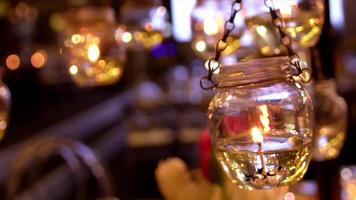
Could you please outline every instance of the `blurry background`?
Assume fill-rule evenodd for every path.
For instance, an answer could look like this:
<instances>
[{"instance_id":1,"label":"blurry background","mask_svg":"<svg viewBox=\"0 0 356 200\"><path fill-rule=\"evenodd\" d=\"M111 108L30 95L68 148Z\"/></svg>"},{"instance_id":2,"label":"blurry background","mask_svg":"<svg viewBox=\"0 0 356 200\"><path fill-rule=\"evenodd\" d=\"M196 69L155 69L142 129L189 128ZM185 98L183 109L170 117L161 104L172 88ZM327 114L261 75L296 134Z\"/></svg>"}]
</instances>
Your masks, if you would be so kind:
<instances>
[{"instance_id":1,"label":"blurry background","mask_svg":"<svg viewBox=\"0 0 356 200\"><path fill-rule=\"evenodd\" d=\"M34 1L0 0L0 73L11 94L11 108L6 133L0 144L0 199L4 199L6 185L16 176L9 176L13 161L23 164L31 157L27 153L31 150L20 148L27 142L35 146L34 138L50 135L78 140L95 151L110 172L109 177L113 183L113 189L120 199L161 199L154 177L154 171L159 160L172 156L179 156L192 168L198 167L198 149L197 144L200 132L206 127L206 109L213 92L200 90L199 80L205 73L203 55L198 53L208 48L207 44L196 41L192 42L193 34L191 13L197 2L193 0L165 0L161 1L149 0L114 0L110 2L96 0ZM325 26L319 45L325 74L336 79L339 92L346 100L349 108L348 133L345 145L339 157L335 160L311 164L305 179L315 180L327 195L323 199L340 199L339 172L341 166L356 164L355 150L356 140L355 132L356 126L356 27L353 21L355 17L356 2L352 0L329 0L330 24ZM31 161L25 168L29 175L20 185L24 192L35 186L34 178L41 191L51 191L52 199L72 199L78 191L85 190L86 199L97 197L100 191L92 175L87 178L88 186L80 185L78 189L69 172L71 168L65 167L62 156L67 155L65 150L59 148L60 156L53 156L45 162L46 155L40 162L44 163L39 170ZM90 44L85 60L72 60L75 55L83 55L79 45L76 51L68 50L79 43L85 45L91 32L100 31L102 27L114 30L115 40L104 41L109 50L100 52L95 45L95 38L91 38L94 42ZM250 35L243 33L236 33L240 39L241 59L253 51L253 42ZM94 6L94 12L85 11L68 14L68 9ZM79 152L91 154L77 144L73 144ZM114 12L98 9L104 6L110 6ZM95 23L99 17L107 22L99 25ZM121 67L110 69L110 75L103 72L114 65ZM98 61L93 73L92 65L93 60ZM79 24L87 26L86 30L80 30ZM113 59L111 52L122 57ZM64 160L71 161L70 156L64 156ZM83 31L82 35L73 36L79 31ZM25 152L23 157L19 156L20 151ZM104 36L97 36L103 40L108 37ZM228 55L225 62L231 62ZM99 61L98 55L105 57ZM54 151L51 146L47 152Z\"/></svg>"}]
</instances>

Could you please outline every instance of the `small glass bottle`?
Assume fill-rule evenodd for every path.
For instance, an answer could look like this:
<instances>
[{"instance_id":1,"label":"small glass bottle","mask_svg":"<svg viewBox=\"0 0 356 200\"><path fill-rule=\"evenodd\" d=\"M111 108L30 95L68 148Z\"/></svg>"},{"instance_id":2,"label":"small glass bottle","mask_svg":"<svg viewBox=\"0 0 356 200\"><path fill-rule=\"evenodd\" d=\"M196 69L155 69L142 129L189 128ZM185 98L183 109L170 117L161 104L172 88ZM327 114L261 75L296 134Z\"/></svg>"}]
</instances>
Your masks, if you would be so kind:
<instances>
[{"instance_id":1,"label":"small glass bottle","mask_svg":"<svg viewBox=\"0 0 356 200\"><path fill-rule=\"evenodd\" d=\"M110 7L80 7L69 11L64 14L66 28L61 32L60 36L64 46L61 52L67 60L68 72L69 74L76 84L83 87L88 86L92 86L109 85L117 82L122 77L125 58L125 53L123 48L117 44L114 34L116 26L114 12Z\"/></svg>"},{"instance_id":2,"label":"small glass bottle","mask_svg":"<svg viewBox=\"0 0 356 200\"><path fill-rule=\"evenodd\" d=\"M209 106L208 115L212 137L212 141L219 163L230 179L241 188L252 189L266 189L293 184L301 179L306 171L311 160L313 123L312 101L309 95L300 84L292 79L288 57L274 57L242 62L235 65L221 67L221 72L216 77L220 84L218 89Z\"/></svg>"},{"instance_id":3,"label":"small glass bottle","mask_svg":"<svg viewBox=\"0 0 356 200\"><path fill-rule=\"evenodd\" d=\"M334 80L330 79L328 80L320 80L314 82L314 90L313 99L315 111L314 149L313 154L313 159L319 161L327 160L335 158L339 155L340 151L343 146L346 132L347 120L347 105L345 101L342 97L337 94L336 87Z\"/></svg>"}]
</instances>

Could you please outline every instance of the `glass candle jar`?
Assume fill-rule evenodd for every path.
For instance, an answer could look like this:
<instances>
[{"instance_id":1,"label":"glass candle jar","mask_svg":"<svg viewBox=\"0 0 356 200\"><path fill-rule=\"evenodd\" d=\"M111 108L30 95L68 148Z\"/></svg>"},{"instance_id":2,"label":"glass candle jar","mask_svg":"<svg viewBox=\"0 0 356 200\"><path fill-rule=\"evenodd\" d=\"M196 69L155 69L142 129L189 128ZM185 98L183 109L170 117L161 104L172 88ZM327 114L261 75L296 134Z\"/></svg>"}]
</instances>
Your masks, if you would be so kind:
<instances>
[{"instance_id":1,"label":"glass candle jar","mask_svg":"<svg viewBox=\"0 0 356 200\"><path fill-rule=\"evenodd\" d=\"M332 80L323 80L319 81L315 81L314 86L314 99L315 117L314 144L313 159L319 161L327 160L335 158L338 156L340 151L343 146L344 141L346 132L347 120L347 105L343 98L338 95L336 91L336 83Z\"/></svg>"},{"instance_id":2,"label":"glass candle jar","mask_svg":"<svg viewBox=\"0 0 356 200\"><path fill-rule=\"evenodd\" d=\"M208 59L212 57L215 53L216 41L222 38L224 33L224 29L225 21L229 19L231 12L231 6L232 2L228 0L199 0L196 6L192 12L192 26L193 34L192 43L192 48L196 55L203 59ZM243 32L243 24L242 18L238 12L237 16L234 21L235 28L230 34L227 40L228 46L223 52L223 56L229 55L236 52L235 51L241 47L240 42L240 38Z\"/></svg>"},{"instance_id":3,"label":"glass candle jar","mask_svg":"<svg viewBox=\"0 0 356 200\"><path fill-rule=\"evenodd\" d=\"M242 62L235 65L221 67L221 73L215 76L220 85L209 106L208 115L212 137L212 142L219 162L225 172L240 188L253 189L265 189L292 184L301 179L306 171L311 158L313 114L311 98L301 85L290 78L291 74L288 57L274 57Z\"/></svg>"},{"instance_id":4,"label":"glass candle jar","mask_svg":"<svg viewBox=\"0 0 356 200\"><path fill-rule=\"evenodd\" d=\"M279 16L283 19L283 26L286 33L293 41L293 45L298 49L311 47L315 45L319 39L324 21L324 5L323 0L273 0L272 3L274 7L278 12ZM246 24L253 35L259 48L260 52L264 55L279 55L284 48L281 45L279 33L272 24L271 16L268 9L263 2L256 0L244 1L244 6L242 11L246 20Z\"/></svg>"},{"instance_id":5,"label":"glass candle jar","mask_svg":"<svg viewBox=\"0 0 356 200\"><path fill-rule=\"evenodd\" d=\"M167 9L163 5L161 0L147 0L143 1L139 0L132 0L128 1L124 1L119 12L120 14L120 25L115 32L115 37L117 41L124 46L129 49L142 49L140 48L150 49L160 44L167 38L171 35L171 27L169 21L168 22L169 17Z\"/></svg>"},{"instance_id":6,"label":"glass candle jar","mask_svg":"<svg viewBox=\"0 0 356 200\"><path fill-rule=\"evenodd\" d=\"M125 55L123 50L117 43L114 36L115 28L116 28L114 14L113 10L108 7L83 7L81 8L71 10L64 15L66 28L63 30L61 35L64 47L62 53L68 61L68 71L74 82L80 86L92 86L113 84L119 80L123 72L123 63L125 59Z\"/></svg>"}]
</instances>

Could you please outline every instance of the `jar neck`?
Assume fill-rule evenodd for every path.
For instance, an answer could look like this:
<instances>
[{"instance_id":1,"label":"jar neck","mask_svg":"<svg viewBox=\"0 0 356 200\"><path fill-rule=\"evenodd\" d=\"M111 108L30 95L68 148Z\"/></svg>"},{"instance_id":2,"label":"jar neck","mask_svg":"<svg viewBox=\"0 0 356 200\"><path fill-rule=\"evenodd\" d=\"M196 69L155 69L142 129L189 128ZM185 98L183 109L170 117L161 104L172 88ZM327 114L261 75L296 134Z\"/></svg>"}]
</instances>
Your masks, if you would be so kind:
<instances>
[{"instance_id":1,"label":"jar neck","mask_svg":"<svg viewBox=\"0 0 356 200\"><path fill-rule=\"evenodd\" d=\"M281 57L277 57L256 59L248 61L242 61L236 64L232 65L228 65L222 66L219 74L215 75L216 80L219 82L219 86L223 88L226 87L242 87L266 82L286 80L292 76L292 72L290 68L289 62L289 58L285 56Z\"/></svg>"}]
</instances>

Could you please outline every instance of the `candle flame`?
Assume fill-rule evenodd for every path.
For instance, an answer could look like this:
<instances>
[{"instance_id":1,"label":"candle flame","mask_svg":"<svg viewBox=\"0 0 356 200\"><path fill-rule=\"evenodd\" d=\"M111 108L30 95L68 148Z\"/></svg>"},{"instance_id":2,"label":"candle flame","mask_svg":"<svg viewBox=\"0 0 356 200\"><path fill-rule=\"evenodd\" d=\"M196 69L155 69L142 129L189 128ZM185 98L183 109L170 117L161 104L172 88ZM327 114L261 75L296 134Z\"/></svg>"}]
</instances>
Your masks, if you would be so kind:
<instances>
[{"instance_id":1,"label":"candle flame","mask_svg":"<svg viewBox=\"0 0 356 200\"><path fill-rule=\"evenodd\" d=\"M260 129L256 127L253 127L251 130L252 140L256 143L262 143L263 141L263 137L262 133Z\"/></svg>"}]
</instances>

